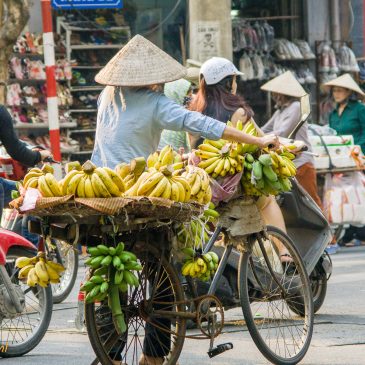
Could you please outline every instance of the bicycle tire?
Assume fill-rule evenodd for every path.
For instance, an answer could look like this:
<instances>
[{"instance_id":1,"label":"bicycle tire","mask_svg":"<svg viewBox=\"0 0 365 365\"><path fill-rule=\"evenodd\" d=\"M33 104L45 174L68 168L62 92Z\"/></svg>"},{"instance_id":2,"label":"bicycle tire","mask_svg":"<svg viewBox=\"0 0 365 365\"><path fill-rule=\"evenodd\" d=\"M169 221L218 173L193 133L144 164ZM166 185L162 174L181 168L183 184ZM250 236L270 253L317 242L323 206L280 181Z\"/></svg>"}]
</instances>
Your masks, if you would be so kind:
<instances>
[{"instance_id":1,"label":"bicycle tire","mask_svg":"<svg viewBox=\"0 0 365 365\"><path fill-rule=\"evenodd\" d=\"M64 260L68 259L63 257L59 245L60 243L68 246L70 251L66 254L70 256L72 263L71 270L68 271L66 264L66 271L62 275L60 279L60 284L52 284L52 289L53 303L58 304L64 301L72 291L74 285L77 278L79 263L79 255L78 251L74 249L67 243L55 239L56 243L56 250L58 250L63 261L61 264L65 264Z\"/></svg>"},{"instance_id":2,"label":"bicycle tire","mask_svg":"<svg viewBox=\"0 0 365 365\"><path fill-rule=\"evenodd\" d=\"M303 262L298 252L290 238L283 232L275 227L267 226L267 233L270 238L275 238L280 240L292 257L295 264L295 268L290 282L286 281L287 268L279 275L281 283L285 286L287 290L286 295L291 290L294 294L285 299L281 298L281 306L273 304L273 308L270 308L271 303L275 303L275 300L270 300L278 295L278 291L275 287L273 293L269 293L268 300L264 301L265 287L262 286L265 280L261 280L261 290L253 289L254 274L259 275L259 269L260 261L254 262L253 252L243 252L240 259L239 270L240 299L243 313L247 326L252 338L260 352L270 361L274 364L281 365L291 365L296 364L303 359L310 345L313 329L314 318L312 292L308 276ZM291 355L288 344L284 344L284 356L282 353L278 338L274 350L271 346L271 337L267 334L272 329L283 334L284 341L286 340L285 333L289 333L288 337L296 335L294 328L296 328L297 319L291 321L287 331L282 325L289 321L290 310L281 313L285 318L276 324L277 320L276 313L287 304L289 308L288 300L295 301L302 294L304 298L304 311L305 313L302 333L297 330L298 336L302 336L300 342L300 349L295 350L295 346L299 347L296 341L293 340L294 351ZM253 308L256 304L262 311L272 314L273 319L269 320L269 328L263 327L269 316L262 315L260 312L253 313ZM273 278L270 273L270 278L265 278L270 290L273 286ZM281 264L279 259L277 269L279 272ZM275 265L274 259L270 264L273 268ZM261 297L261 303L256 300ZM267 331L266 335L262 335L265 330ZM264 303L270 303L267 304L265 309ZM295 286L291 287L293 281ZM264 266L260 269L264 271ZM295 284L299 282L301 286Z\"/></svg>"},{"instance_id":3,"label":"bicycle tire","mask_svg":"<svg viewBox=\"0 0 365 365\"><path fill-rule=\"evenodd\" d=\"M112 364L111 361L115 359L110 357L110 350L106 349L101 337L105 337L106 333L101 333L101 328L107 329L113 328L109 332L109 338L117 338L112 347L119 346L115 352L122 353L128 340L125 334L118 336L112 323L111 315L106 311L108 310L106 301L103 302L97 309L95 303L85 304L85 319L87 332L93 349L101 364L106 365ZM147 292L147 282L145 273L146 269L146 262L149 261L156 263L161 262L161 266L166 274L174 291L174 302L181 303L176 305L177 309L182 312L187 311L183 303L185 298L179 278L174 267L166 258L161 256L161 251L149 244L144 244L138 249L131 249L136 255L143 267L140 276L140 286L137 290L143 291ZM182 350L185 338L186 326L186 320L182 318L177 318L175 328L177 332L174 336L175 342L172 349L164 361L163 365L171 365L176 364ZM127 310L122 302L122 309L125 315L128 330L127 333L132 329L134 317L128 313L132 313L136 318L136 327L138 321L143 324L147 322L141 315L142 310L135 305ZM126 353L125 358L121 358L122 363L128 363L128 365L134 365L138 364L138 353L132 359L128 358ZM138 342L142 348L142 341ZM118 346L115 342L119 342ZM142 304L138 303L139 307Z\"/></svg>"},{"instance_id":4,"label":"bicycle tire","mask_svg":"<svg viewBox=\"0 0 365 365\"><path fill-rule=\"evenodd\" d=\"M38 345L45 335L50 323L52 315L53 304L51 287L42 288L38 286L36 287L41 294L43 301L42 305L44 309L41 318L40 322L34 336L28 339L24 342L17 344L12 343L8 343L7 351L0 351L0 357L7 358L14 357L18 357L23 355L31 351ZM16 259L18 257L33 257L38 253L19 246L10 249L7 256L7 259L12 258ZM0 337L0 346L4 345L3 344ZM3 332L4 331L0 331L2 336ZM30 319L28 322L30 323Z\"/></svg>"}]
</instances>

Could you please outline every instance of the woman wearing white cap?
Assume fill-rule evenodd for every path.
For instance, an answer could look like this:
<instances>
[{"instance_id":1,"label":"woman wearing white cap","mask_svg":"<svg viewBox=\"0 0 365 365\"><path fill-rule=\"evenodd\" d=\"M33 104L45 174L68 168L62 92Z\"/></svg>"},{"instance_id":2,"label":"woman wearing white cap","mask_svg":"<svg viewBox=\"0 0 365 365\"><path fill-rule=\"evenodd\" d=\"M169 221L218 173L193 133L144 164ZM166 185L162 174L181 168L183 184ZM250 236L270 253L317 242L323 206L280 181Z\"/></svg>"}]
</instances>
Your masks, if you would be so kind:
<instances>
[{"instance_id":1,"label":"woman wearing white cap","mask_svg":"<svg viewBox=\"0 0 365 365\"><path fill-rule=\"evenodd\" d=\"M204 63L200 70L200 81L199 90L189 107L190 110L198 111L204 114L224 122L231 121L234 125L240 120L244 123L253 117L253 111L246 103L242 97L236 94L237 88L236 76L243 74L237 70L232 62L227 59L218 57L213 57ZM280 208L273 196L269 197L263 196L258 200L257 204L266 223L278 227L284 231L286 231L285 223ZM286 262L291 261L284 246L278 247L282 262ZM193 136L190 140L192 149L200 144L202 140ZM260 133L263 134L257 126Z\"/></svg>"},{"instance_id":2,"label":"woman wearing white cap","mask_svg":"<svg viewBox=\"0 0 365 365\"><path fill-rule=\"evenodd\" d=\"M301 112L299 99L307 94L307 93L289 70L266 83L261 88L261 89L272 93L272 97L276 103L276 110L272 117L262 128L263 132L268 133L275 133L281 137L287 138L294 129L300 120ZM316 171L314 165L314 158L309 154L302 152L294 161L297 168L297 173L296 177L299 182L312 197L319 207L323 207L321 201L318 195ZM311 146L308 135L308 127L306 122L298 131L294 137L296 140L303 141L311 150Z\"/></svg>"},{"instance_id":3,"label":"woman wearing white cap","mask_svg":"<svg viewBox=\"0 0 365 365\"><path fill-rule=\"evenodd\" d=\"M261 137L254 137L247 135L216 120L195 112L188 111L161 93L163 84L182 78L186 75L186 69L172 58L153 44L141 36L137 34L122 50L118 52L96 76L95 80L99 83L107 85L100 96L97 121L95 143L92 160L97 166L107 166L113 169L119 162L128 162L135 157L142 156L146 157L157 149L162 130L166 129L179 131L183 130L215 140L222 138L240 142L257 144L262 147L277 143L277 137L273 135ZM163 363L170 350L170 335L147 322L146 332L140 364L147 365L159 365ZM108 355L117 362L118 353ZM168 320L161 319L166 327L170 325Z\"/></svg>"}]
</instances>

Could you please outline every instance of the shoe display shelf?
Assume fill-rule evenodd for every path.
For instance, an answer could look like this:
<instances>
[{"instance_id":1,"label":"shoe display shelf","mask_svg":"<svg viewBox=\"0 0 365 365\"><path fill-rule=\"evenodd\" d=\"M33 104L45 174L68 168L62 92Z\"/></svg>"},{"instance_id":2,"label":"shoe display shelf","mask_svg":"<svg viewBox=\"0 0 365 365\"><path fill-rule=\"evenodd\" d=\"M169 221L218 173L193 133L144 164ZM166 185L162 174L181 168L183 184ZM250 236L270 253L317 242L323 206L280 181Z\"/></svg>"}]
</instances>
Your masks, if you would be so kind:
<instances>
[{"instance_id":1,"label":"shoe display shelf","mask_svg":"<svg viewBox=\"0 0 365 365\"><path fill-rule=\"evenodd\" d=\"M63 17L57 17L57 32L60 36L64 45L66 54L66 58L71 65L72 71L72 79L68 82L73 98L73 103L69 110L70 114L77 124L75 128L69 130L68 132L71 138L78 141L80 149L76 152L70 152L70 159L77 160L82 162L90 158L93 148L96 128L97 100L100 93L103 89L103 86L95 83L94 78L99 71L117 51L119 51L131 38L130 26L114 26L110 24L105 28L95 23L85 21L69 22Z\"/></svg>"}]
</instances>

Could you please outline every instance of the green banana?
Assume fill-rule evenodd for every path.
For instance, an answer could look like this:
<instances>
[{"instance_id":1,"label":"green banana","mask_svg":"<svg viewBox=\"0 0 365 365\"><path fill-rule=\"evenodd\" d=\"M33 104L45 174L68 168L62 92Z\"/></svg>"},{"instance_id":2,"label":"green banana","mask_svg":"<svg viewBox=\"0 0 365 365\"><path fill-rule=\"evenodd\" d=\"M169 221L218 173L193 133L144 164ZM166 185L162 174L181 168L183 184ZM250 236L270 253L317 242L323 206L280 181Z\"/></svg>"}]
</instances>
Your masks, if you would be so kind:
<instances>
[{"instance_id":1,"label":"green banana","mask_svg":"<svg viewBox=\"0 0 365 365\"><path fill-rule=\"evenodd\" d=\"M97 247L103 255L109 255L109 248L106 246L101 244L100 243Z\"/></svg>"},{"instance_id":2,"label":"green banana","mask_svg":"<svg viewBox=\"0 0 365 365\"><path fill-rule=\"evenodd\" d=\"M258 161L254 161L252 167L253 167L252 172L253 170L253 174L257 181L262 179L263 172L263 168L262 164Z\"/></svg>"},{"instance_id":3,"label":"green banana","mask_svg":"<svg viewBox=\"0 0 365 365\"><path fill-rule=\"evenodd\" d=\"M278 176L277 175L270 166L263 166L263 173L267 178L269 180L272 182L276 182L278 180Z\"/></svg>"},{"instance_id":4,"label":"green banana","mask_svg":"<svg viewBox=\"0 0 365 365\"><path fill-rule=\"evenodd\" d=\"M114 254L118 256L124 251L124 247L125 247L123 242L122 242L118 243L118 244L116 248L116 253Z\"/></svg>"},{"instance_id":5,"label":"green banana","mask_svg":"<svg viewBox=\"0 0 365 365\"><path fill-rule=\"evenodd\" d=\"M266 166L270 166L272 165L272 161L271 156L270 154L263 154L259 157L258 161L259 160L262 165Z\"/></svg>"},{"instance_id":6,"label":"green banana","mask_svg":"<svg viewBox=\"0 0 365 365\"><path fill-rule=\"evenodd\" d=\"M120 257L116 256L114 256L113 259L113 265L116 269L117 268L120 266L121 262L121 261Z\"/></svg>"},{"instance_id":7,"label":"green banana","mask_svg":"<svg viewBox=\"0 0 365 365\"><path fill-rule=\"evenodd\" d=\"M121 284L122 280L123 282L124 271L116 271L114 278L114 283L117 285Z\"/></svg>"},{"instance_id":8,"label":"green banana","mask_svg":"<svg viewBox=\"0 0 365 365\"><path fill-rule=\"evenodd\" d=\"M92 257L94 257L102 255L101 251L96 247L90 247L89 246L88 251Z\"/></svg>"},{"instance_id":9,"label":"green banana","mask_svg":"<svg viewBox=\"0 0 365 365\"><path fill-rule=\"evenodd\" d=\"M105 282L102 283L100 287L100 293L106 293L109 287L109 283L105 281Z\"/></svg>"},{"instance_id":10,"label":"green banana","mask_svg":"<svg viewBox=\"0 0 365 365\"><path fill-rule=\"evenodd\" d=\"M110 247L108 248L109 254L109 255L114 256L116 253L116 248L114 247Z\"/></svg>"},{"instance_id":11,"label":"green banana","mask_svg":"<svg viewBox=\"0 0 365 365\"><path fill-rule=\"evenodd\" d=\"M90 279L89 281L95 284L100 284L104 282L104 278L100 276L93 275Z\"/></svg>"},{"instance_id":12,"label":"green banana","mask_svg":"<svg viewBox=\"0 0 365 365\"><path fill-rule=\"evenodd\" d=\"M90 266L95 269L99 268L104 258L104 256L96 256L98 257L94 257L89 265Z\"/></svg>"},{"instance_id":13,"label":"green banana","mask_svg":"<svg viewBox=\"0 0 365 365\"><path fill-rule=\"evenodd\" d=\"M81 286L80 291L90 292L97 284L94 283L90 281L87 281Z\"/></svg>"},{"instance_id":14,"label":"green banana","mask_svg":"<svg viewBox=\"0 0 365 365\"><path fill-rule=\"evenodd\" d=\"M102 275L106 275L108 272L108 267L101 267L97 269L93 272L93 275L102 276Z\"/></svg>"},{"instance_id":15,"label":"green banana","mask_svg":"<svg viewBox=\"0 0 365 365\"><path fill-rule=\"evenodd\" d=\"M245 156L245 158L249 163L253 163L254 162L254 158L251 154L247 153Z\"/></svg>"},{"instance_id":16,"label":"green banana","mask_svg":"<svg viewBox=\"0 0 365 365\"><path fill-rule=\"evenodd\" d=\"M113 257L109 255L105 257L101 262L101 266L109 266L112 261Z\"/></svg>"},{"instance_id":17,"label":"green banana","mask_svg":"<svg viewBox=\"0 0 365 365\"><path fill-rule=\"evenodd\" d=\"M128 284L124 281L118 285L119 290L123 293L128 291Z\"/></svg>"}]
</instances>

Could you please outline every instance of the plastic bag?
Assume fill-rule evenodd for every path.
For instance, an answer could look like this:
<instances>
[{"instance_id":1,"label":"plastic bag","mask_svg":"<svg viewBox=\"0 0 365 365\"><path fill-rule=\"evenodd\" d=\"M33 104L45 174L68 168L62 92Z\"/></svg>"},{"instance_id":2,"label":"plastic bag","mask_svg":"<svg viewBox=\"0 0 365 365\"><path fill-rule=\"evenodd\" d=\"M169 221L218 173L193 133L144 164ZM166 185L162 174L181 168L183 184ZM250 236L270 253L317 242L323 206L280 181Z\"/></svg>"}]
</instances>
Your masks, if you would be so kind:
<instances>
[{"instance_id":1,"label":"plastic bag","mask_svg":"<svg viewBox=\"0 0 365 365\"><path fill-rule=\"evenodd\" d=\"M352 172L347 174L334 174L336 175L327 174L325 179L324 196L324 211L330 223L339 224L349 223L352 224L365 224L365 207L363 203L365 200L365 194L364 177L362 173L358 172Z\"/></svg>"}]
</instances>

